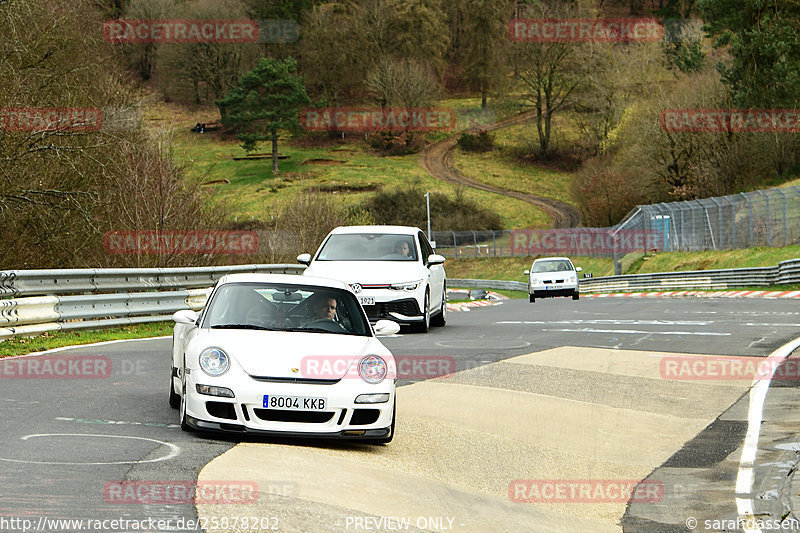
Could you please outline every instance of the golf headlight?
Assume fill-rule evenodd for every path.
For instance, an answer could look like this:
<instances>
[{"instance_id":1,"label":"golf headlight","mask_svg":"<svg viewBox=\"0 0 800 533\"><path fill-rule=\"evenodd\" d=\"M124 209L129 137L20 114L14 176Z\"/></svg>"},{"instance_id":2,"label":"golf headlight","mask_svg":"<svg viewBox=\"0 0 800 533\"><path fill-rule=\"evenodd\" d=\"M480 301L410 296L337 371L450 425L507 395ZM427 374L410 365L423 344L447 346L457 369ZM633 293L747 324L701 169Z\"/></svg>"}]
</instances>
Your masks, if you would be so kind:
<instances>
[{"instance_id":1,"label":"golf headlight","mask_svg":"<svg viewBox=\"0 0 800 533\"><path fill-rule=\"evenodd\" d=\"M224 351L218 348L207 348L200 353L199 358L199 364L202 370L207 374L211 376L218 376L223 374L230 368L230 358Z\"/></svg>"},{"instance_id":2,"label":"golf headlight","mask_svg":"<svg viewBox=\"0 0 800 533\"><path fill-rule=\"evenodd\" d=\"M395 290L399 290L412 291L417 289L421 285L422 280L417 280L410 282L402 283L398 283L390 285L390 289Z\"/></svg>"},{"instance_id":3,"label":"golf headlight","mask_svg":"<svg viewBox=\"0 0 800 533\"><path fill-rule=\"evenodd\" d=\"M365 382L372 384L377 384L384 380L387 374L387 366L385 360L376 355L370 355L361 359L359 366L359 374Z\"/></svg>"}]
</instances>

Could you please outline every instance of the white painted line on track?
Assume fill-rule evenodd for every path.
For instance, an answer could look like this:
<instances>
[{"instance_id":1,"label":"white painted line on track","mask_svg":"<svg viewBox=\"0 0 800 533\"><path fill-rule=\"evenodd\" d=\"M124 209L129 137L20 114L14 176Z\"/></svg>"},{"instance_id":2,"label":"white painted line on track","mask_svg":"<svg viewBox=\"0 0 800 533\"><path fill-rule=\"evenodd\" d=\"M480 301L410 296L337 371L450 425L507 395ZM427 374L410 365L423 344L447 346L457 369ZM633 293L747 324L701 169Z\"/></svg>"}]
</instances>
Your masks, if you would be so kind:
<instances>
[{"instance_id":1,"label":"white painted line on track","mask_svg":"<svg viewBox=\"0 0 800 533\"><path fill-rule=\"evenodd\" d=\"M572 333L576 332L595 333L631 334L664 335L708 336L731 336L733 333L702 332L680 331L655 331L633 330L600 329L590 328L573 329L565 328L560 329L550 328L544 328L540 331L559 332L568 332Z\"/></svg>"},{"instance_id":2,"label":"white painted line on track","mask_svg":"<svg viewBox=\"0 0 800 533\"><path fill-rule=\"evenodd\" d=\"M505 321L495 322L495 324L523 324L546 325L575 324L573 325L584 324L607 325L673 325L706 326L716 323L713 321L680 321L658 320L615 319L605 319L583 320L580 319L576 320L533 321Z\"/></svg>"},{"instance_id":3,"label":"white painted line on track","mask_svg":"<svg viewBox=\"0 0 800 533\"><path fill-rule=\"evenodd\" d=\"M745 521L744 531L748 533L761 533L761 529L757 527L755 521L748 521L754 514L754 498L752 493L755 474L754 470L763 416L763 409L766 397L774 374L781 362L800 346L800 337L780 347L765 360L772 370L768 378L760 377L754 379L749 395L748 427L740 459L735 491L738 515Z\"/></svg>"},{"instance_id":4,"label":"white painted line on track","mask_svg":"<svg viewBox=\"0 0 800 533\"><path fill-rule=\"evenodd\" d=\"M123 461L95 462L73 462L51 461L42 461L9 459L0 457L0 461L16 463L37 464L64 465L114 465L148 463L157 462L168 460L177 456L180 452L180 447L174 444L150 438L142 437L113 435L95 434L55 433L49 434L32 434L21 437L21 440L26 441L32 438L47 437L87 437L142 440L152 442L170 448L169 454L154 459Z\"/></svg>"}]
</instances>

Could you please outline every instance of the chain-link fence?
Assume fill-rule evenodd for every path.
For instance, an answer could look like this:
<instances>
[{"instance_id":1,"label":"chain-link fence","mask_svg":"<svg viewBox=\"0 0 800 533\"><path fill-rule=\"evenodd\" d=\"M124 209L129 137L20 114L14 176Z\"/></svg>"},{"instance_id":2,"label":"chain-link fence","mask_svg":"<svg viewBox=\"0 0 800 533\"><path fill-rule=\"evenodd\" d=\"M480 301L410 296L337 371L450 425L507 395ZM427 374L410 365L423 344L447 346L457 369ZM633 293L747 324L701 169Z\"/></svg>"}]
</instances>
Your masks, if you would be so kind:
<instances>
[{"instance_id":1,"label":"chain-link fence","mask_svg":"<svg viewBox=\"0 0 800 533\"><path fill-rule=\"evenodd\" d=\"M790 186L721 197L637 206L617 226L610 228L581 228L537 230L461 231L432 231L438 253L450 257L561 255L618 257L634 251L692 251L715 250L763 246L776 247L800 243L800 187Z\"/></svg>"},{"instance_id":2,"label":"chain-link fence","mask_svg":"<svg viewBox=\"0 0 800 533\"><path fill-rule=\"evenodd\" d=\"M616 227L623 229L645 229L656 230L663 234L662 248L667 251L694 251L745 248L760 246L775 247L800 243L800 188L791 186L699 200L676 202L639 206Z\"/></svg>"}]
</instances>

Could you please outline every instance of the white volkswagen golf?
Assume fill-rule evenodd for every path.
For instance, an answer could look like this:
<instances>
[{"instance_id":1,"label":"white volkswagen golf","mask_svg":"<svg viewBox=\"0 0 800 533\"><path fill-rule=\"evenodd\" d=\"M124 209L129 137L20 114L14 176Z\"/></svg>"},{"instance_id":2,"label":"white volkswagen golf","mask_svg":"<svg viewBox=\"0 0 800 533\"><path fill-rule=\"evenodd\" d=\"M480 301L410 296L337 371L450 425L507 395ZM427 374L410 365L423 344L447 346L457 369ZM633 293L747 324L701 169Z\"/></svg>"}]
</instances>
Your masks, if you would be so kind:
<instances>
[{"instance_id":1,"label":"white volkswagen golf","mask_svg":"<svg viewBox=\"0 0 800 533\"><path fill-rule=\"evenodd\" d=\"M446 274L443 264L446 258L435 253L423 231L418 228L402 226L349 226L335 228L324 240L314 257L307 253L297 256L298 262L309 266L304 274L341 280L349 284L358 297L372 323L380 319L388 319L413 328L418 331L427 332L430 326L444 326L446 322Z\"/></svg>"},{"instance_id":2,"label":"white volkswagen golf","mask_svg":"<svg viewBox=\"0 0 800 533\"><path fill-rule=\"evenodd\" d=\"M231 274L223 277L214 288L202 313L181 310L173 315L175 322L169 396L169 405L179 409L182 429L357 439L375 443L392 441L394 430L396 368L392 354L374 335L399 332L398 324L388 321L377 322L374 332L352 290L340 281L302 276L258 274Z\"/></svg>"},{"instance_id":3,"label":"white volkswagen golf","mask_svg":"<svg viewBox=\"0 0 800 533\"><path fill-rule=\"evenodd\" d=\"M537 258L533 263L530 270L525 270L524 274L529 276L528 289L530 303L535 303L535 298L558 297L572 297L574 301L579 299L579 289L578 272L582 271L581 267L575 267L569 258L563 257Z\"/></svg>"}]
</instances>

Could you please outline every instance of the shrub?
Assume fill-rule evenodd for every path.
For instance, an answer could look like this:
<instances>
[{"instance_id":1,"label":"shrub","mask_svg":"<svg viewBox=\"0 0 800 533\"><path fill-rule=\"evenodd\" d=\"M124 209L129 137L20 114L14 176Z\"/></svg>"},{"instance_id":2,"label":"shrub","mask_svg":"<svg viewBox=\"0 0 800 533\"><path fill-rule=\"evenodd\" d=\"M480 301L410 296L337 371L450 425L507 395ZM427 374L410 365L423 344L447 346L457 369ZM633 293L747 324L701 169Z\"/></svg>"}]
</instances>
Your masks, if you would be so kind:
<instances>
[{"instance_id":1,"label":"shrub","mask_svg":"<svg viewBox=\"0 0 800 533\"><path fill-rule=\"evenodd\" d=\"M463 189L457 189L454 199L442 193L432 193L430 198L431 202L431 224L433 229L458 231L463 230L493 230L502 229L503 225L501 217L493 211L479 207L475 202L467 198ZM407 225L423 228L427 226L427 212L425 194L417 185L410 188L380 192L366 202L364 207L376 224Z\"/></svg>"},{"instance_id":2,"label":"shrub","mask_svg":"<svg viewBox=\"0 0 800 533\"><path fill-rule=\"evenodd\" d=\"M458 145L462 150L472 152L485 152L493 150L494 146L493 147L494 138L486 131L480 131L478 134L464 133L458 137Z\"/></svg>"},{"instance_id":3,"label":"shrub","mask_svg":"<svg viewBox=\"0 0 800 533\"><path fill-rule=\"evenodd\" d=\"M412 154L420 151L424 143L422 136L414 135L414 132L398 132L386 131L369 134L368 139L369 145L374 149L380 151L383 155L394 156L399 156Z\"/></svg>"},{"instance_id":4,"label":"shrub","mask_svg":"<svg viewBox=\"0 0 800 533\"><path fill-rule=\"evenodd\" d=\"M588 225L603 227L612 226L620 221L630 210L643 201L643 197L639 189L630 177L612 169L604 168L589 163L576 177L572 184L573 196L577 199L584 216L584 222Z\"/></svg>"}]
</instances>

